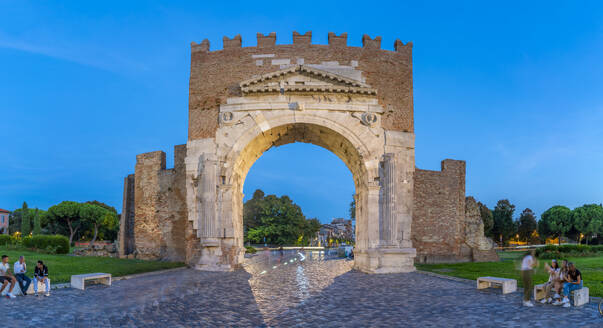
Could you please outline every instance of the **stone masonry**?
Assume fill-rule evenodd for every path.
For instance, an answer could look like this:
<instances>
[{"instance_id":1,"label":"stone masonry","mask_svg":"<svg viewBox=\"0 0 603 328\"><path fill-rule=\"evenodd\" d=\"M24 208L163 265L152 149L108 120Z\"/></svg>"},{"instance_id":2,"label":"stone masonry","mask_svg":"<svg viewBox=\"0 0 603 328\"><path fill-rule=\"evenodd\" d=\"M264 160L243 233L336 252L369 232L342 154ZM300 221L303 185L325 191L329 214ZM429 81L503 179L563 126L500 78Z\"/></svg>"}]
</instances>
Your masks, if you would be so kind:
<instances>
[{"instance_id":1,"label":"stone masonry","mask_svg":"<svg viewBox=\"0 0 603 328\"><path fill-rule=\"evenodd\" d=\"M347 34L329 33L328 45L311 44L311 31L304 34L293 32L293 45L276 45L276 33L258 34L256 47L242 47L241 36L223 39L224 49L210 52L209 40L192 44L191 71L189 93L189 137L186 145L175 146L174 169L166 169L164 152L154 152L138 155L134 174L125 179L119 250L122 256L183 261L200 270L226 271L238 268L243 261L242 190L247 173L255 161L271 147L297 142L311 143L326 148L342 159L352 173L355 185L357 209L355 268L368 273L406 272L414 270L414 258L422 262L451 260L461 261L490 259L492 255L470 205L466 211L465 190L465 165L463 161L444 160L441 172L415 170L412 86L412 43L394 42L394 51L380 50L381 37L362 36L362 47L347 47Z\"/></svg>"}]
</instances>

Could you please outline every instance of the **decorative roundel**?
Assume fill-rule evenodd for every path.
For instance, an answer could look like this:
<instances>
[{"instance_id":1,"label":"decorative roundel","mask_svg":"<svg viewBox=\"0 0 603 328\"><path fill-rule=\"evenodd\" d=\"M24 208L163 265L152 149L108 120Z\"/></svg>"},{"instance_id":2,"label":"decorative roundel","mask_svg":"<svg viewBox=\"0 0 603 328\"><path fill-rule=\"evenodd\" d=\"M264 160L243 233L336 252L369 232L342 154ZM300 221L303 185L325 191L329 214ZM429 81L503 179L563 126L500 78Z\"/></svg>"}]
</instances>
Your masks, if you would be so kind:
<instances>
[{"instance_id":1,"label":"decorative roundel","mask_svg":"<svg viewBox=\"0 0 603 328\"><path fill-rule=\"evenodd\" d=\"M361 117L362 119L362 123L369 126L377 122L377 115L373 113L363 113Z\"/></svg>"},{"instance_id":2,"label":"decorative roundel","mask_svg":"<svg viewBox=\"0 0 603 328\"><path fill-rule=\"evenodd\" d=\"M221 113L221 118L222 122L228 122L232 121L234 116L232 112L225 112Z\"/></svg>"}]
</instances>

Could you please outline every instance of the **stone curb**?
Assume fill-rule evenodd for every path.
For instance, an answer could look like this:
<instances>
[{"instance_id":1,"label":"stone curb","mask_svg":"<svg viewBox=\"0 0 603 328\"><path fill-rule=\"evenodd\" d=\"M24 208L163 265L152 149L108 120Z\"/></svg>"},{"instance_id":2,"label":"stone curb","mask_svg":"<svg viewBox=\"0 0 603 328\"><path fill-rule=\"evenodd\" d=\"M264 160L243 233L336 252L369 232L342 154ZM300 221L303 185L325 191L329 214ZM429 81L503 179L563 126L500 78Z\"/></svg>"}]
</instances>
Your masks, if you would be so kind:
<instances>
[{"instance_id":1,"label":"stone curb","mask_svg":"<svg viewBox=\"0 0 603 328\"><path fill-rule=\"evenodd\" d=\"M141 273L122 276L112 278L112 281L127 280L129 279L142 277L147 276L175 271L183 270L189 268L186 266L182 267L168 269ZM61 283L57 284L52 284L51 286L51 290L67 288L71 288L71 287L70 283Z\"/></svg>"},{"instance_id":2,"label":"stone curb","mask_svg":"<svg viewBox=\"0 0 603 328\"><path fill-rule=\"evenodd\" d=\"M454 281L467 283L471 283L475 284L475 280L461 278L439 274L433 272L420 270L416 270L417 273L419 273L436 277ZM598 303L601 299L601 297L589 297L591 303ZM517 287L517 292L519 292L523 293L523 288L519 287Z\"/></svg>"}]
</instances>

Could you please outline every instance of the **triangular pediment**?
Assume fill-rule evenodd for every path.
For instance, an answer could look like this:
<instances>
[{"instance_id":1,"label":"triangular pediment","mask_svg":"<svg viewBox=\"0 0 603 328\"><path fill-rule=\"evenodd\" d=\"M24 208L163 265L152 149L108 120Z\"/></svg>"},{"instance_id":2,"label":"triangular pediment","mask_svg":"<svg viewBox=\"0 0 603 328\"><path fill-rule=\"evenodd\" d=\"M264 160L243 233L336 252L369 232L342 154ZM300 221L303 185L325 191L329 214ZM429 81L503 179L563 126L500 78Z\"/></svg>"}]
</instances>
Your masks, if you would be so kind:
<instances>
[{"instance_id":1,"label":"triangular pediment","mask_svg":"<svg viewBox=\"0 0 603 328\"><path fill-rule=\"evenodd\" d=\"M285 93L289 92L302 93L352 93L359 94L376 95L376 90L362 82L330 72L302 65L296 65L288 68L266 74L241 82L240 85L243 94L266 93Z\"/></svg>"}]
</instances>

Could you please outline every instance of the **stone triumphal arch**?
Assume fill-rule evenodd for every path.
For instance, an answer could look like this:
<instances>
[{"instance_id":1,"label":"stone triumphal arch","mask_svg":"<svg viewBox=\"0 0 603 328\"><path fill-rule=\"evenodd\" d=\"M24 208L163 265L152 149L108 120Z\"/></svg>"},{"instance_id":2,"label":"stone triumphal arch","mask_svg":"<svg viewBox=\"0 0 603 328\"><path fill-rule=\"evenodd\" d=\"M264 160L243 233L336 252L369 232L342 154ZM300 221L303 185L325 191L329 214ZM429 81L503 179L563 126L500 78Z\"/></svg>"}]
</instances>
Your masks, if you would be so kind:
<instances>
[{"instance_id":1,"label":"stone triumphal arch","mask_svg":"<svg viewBox=\"0 0 603 328\"><path fill-rule=\"evenodd\" d=\"M412 44L394 43L394 51L380 50L380 38L362 37L363 47L347 47L347 34L337 35L329 33L329 45L312 45L310 32L303 35L293 32L293 45L276 45L276 34L258 35L256 47L242 47L240 36L224 39L224 49L210 52L208 40L192 45L192 53L189 98L189 139L186 145L175 146L174 169L165 169L165 153L154 152L138 155L134 174L126 177L120 235L120 256L146 258L181 260L198 269L220 271L236 269L243 260L243 184L250 167L268 148L294 142L312 143L334 152L352 172L356 190L356 229L355 268L370 273L405 272L414 271L414 261L424 262L482 260L495 256L488 240L483 237L483 227L472 198L464 199L465 167L462 161L444 160L441 172L415 169L412 91Z\"/></svg>"}]
</instances>

